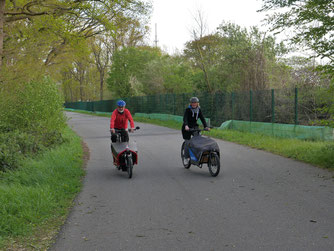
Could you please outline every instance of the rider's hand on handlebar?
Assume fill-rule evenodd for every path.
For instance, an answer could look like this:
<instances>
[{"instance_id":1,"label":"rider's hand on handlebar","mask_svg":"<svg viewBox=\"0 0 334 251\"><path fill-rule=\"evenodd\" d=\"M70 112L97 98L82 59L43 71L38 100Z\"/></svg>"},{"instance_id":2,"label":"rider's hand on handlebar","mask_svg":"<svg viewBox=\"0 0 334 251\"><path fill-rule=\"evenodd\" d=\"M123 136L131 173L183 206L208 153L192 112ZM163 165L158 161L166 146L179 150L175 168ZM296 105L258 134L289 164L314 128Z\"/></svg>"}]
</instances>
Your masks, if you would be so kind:
<instances>
[{"instance_id":1,"label":"rider's hand on handlebar","mask_svg":"<svg viewBox=\"0 0 334 251\"><path fill-rule=\"evenodd\" d=\"M209 127L205 127L206 132L207 131L210 131L210 128Z\"/></svg>"},{"instance_id":2,"label":"rider's hand on handlebar","mask_svg":"<svg viewBox=\"0 0 334 251\"><path fill-rule=\"evenodd\" d=\"M110 129L110 132L113 134L115 134L115 129Z\"/></svg>"},{"instance_id":3,"label":"rider's hand on handlebar","mask_svg":"<svg viewBox=\"0 0 334 251\"><path fill-rule=\"evenodd\" d=\"M186 131L189 131L190 128L186 125L185 128Z\"/></svg>"},{"instance_id":4,"label":"rider's hand on handlebar","mask_svg":"<svg viewBox=\"0 0 334 251\"><path fill-rule=\"evenodd\" d=\"M134 128L131 128L130 131L132 134L134 132Z\"/></svg>"}]
</instances>

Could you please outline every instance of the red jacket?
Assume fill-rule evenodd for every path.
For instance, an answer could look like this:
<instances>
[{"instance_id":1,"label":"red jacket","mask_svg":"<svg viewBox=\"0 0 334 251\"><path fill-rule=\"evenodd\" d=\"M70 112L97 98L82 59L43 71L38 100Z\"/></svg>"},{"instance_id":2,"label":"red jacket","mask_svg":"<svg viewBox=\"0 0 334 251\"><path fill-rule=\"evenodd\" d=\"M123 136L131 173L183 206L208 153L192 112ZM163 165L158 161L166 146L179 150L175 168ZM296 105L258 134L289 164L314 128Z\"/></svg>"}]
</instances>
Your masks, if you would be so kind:
<instances>
[{"instance_id":1,"label":"red jacket","mask_svg":"<svg viewBox=\"0 0 334 251\"><path fill-rule=\"evenodd\" d=\"M130 120L130 124L131 128L134 128L134 122L130 112L128 109L124 109L124 111L123 113L119 113L117 109L115 109L112 114L111 116L110 125L110 129L115 129L113 128L122 129L127 129L128 127L128 120Z\"/></svg>"}]
</instances>

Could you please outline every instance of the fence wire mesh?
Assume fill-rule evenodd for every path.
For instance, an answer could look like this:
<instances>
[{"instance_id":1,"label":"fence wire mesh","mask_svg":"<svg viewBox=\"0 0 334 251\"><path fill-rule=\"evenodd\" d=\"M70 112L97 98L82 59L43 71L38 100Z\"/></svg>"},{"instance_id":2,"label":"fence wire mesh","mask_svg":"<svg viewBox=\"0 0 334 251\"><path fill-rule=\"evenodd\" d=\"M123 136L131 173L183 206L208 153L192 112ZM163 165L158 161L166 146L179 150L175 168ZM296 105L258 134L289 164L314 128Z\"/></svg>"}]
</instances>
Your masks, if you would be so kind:
<instances>
[{"instance_id":1,"label":"fence wire mesh","mask_svg":"<svg viewBox=\"0 0 334 251\"><path fill-rule=\"evenodd\" d=\"M269 122L287 124L314 125L319 119L328 119L330 115L322 111L321 108L326 105L333 105L333 99L325 95L326 88L312 88L298 89L294 88L290 89L266 90L234 92L231 93L219 92L213 94L202 92L175 94L162 94L146 96L128 97L123 99L127 102L127 107L133 114L138 113L154 113L169 114L183 116L184 110L189 104L189 99L195 95L199 98L201 108L205 117L210 118L212 126L219 126L224 122L228 120L235 120L261 122ZM73 102L65 103L65 107L68 108L91 111L112 112L116 107L116 99L114 100L109 100L85 102Z\"/></svg>"}]
</instances>

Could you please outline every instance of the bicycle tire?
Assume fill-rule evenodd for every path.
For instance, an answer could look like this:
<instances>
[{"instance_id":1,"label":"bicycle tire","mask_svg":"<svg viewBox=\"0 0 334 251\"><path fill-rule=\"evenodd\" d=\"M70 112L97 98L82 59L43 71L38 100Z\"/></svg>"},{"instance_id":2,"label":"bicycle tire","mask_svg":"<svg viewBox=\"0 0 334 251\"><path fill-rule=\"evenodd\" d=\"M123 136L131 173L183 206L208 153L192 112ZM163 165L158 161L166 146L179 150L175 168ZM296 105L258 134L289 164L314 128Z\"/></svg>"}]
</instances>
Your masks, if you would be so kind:
<instances>
[{"instance_id":1,"label":"bicycle tire","mask_svg":"<svg viewBox=\"0 0 334 251\"><path fill-rule=\"evenodd\" d=\"M183 165L186 169L189 169L191 165L190 160L189 158L188 163L185 162L185 143L184 141L181 147L181 157Z\"/></svg>"},{"instance_id":2,"label":"bicycle tire","mask_svg":"<svg viewBox=\"0 0 334 251\"><path fill-rule=\"evenodd\" d=\"M219 158L218 154L214 153L212 154L210 154L208 164L209 171L211 175L211 176L215 177L219 174L220 170L220 156Z\"/></svg>"}]
</instances>

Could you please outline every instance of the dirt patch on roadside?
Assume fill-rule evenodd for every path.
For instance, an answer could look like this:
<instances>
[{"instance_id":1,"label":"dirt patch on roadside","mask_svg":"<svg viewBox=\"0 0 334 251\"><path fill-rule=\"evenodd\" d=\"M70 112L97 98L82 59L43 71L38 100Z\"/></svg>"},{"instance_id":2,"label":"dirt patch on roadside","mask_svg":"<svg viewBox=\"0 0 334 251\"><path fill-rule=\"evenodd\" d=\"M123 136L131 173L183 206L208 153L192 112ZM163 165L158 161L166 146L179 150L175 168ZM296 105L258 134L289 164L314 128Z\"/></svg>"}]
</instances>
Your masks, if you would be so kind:
<instances>
[{"instance_id":1,"label":"dirt patch on roadside","mask_svg":"<svg viewBox=\"0 0 334 251\"><path fill-rule=\"evenodd\" d=\"M83 150L83 168L86 168L88 161L90 158L90 151L87 145L83 140L81 143Z\"/></svg>"}]
</instances>

